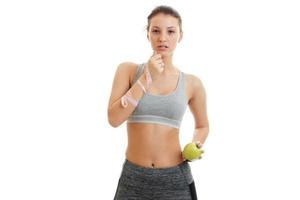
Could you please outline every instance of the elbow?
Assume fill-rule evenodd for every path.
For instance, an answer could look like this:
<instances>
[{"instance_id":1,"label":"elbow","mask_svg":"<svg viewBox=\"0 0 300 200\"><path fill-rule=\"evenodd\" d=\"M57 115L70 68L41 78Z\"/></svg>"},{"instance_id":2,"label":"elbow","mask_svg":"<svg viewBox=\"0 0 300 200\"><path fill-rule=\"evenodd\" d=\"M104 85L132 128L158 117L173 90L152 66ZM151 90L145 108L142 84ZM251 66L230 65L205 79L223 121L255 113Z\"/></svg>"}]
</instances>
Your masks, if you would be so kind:
<instances>
[{"instance_id":1,"label":"elbow","mask_svg":"<svg viewBox=\"0 0 300 200\"><path fill-rule=\"evenodd\" d=\"M111 119L108 119L109 124L114 128L116 128L121 124L119 124L115 121Z\"/></svg>"},{"instance_id":2,"label":"elbow","mask_svg":"<svg viewBox=\"0 0 300 200\"><path fill-rule=\"evenodd\" d=\"M113 118L112 112L111 114L109 109L108 112L108 121L111 126L115 128L118 128L116 127L120 126L121 122L120 124L117 119L114 117Z\"/></svg>"}]
</instances>

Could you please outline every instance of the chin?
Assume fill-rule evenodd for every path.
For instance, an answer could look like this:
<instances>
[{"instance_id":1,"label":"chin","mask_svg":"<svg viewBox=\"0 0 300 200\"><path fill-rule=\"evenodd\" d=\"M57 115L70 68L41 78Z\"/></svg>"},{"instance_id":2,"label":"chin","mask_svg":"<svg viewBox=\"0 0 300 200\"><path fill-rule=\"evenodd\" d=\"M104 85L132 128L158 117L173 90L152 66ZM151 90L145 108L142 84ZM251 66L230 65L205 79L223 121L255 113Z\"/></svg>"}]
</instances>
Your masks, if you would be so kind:
<instances>
[{"instance_id":1,"label":"chin","mask_svg":"<svg viewBox=\"0 0 300 200\"><path fill-rule=\"evenodd\" d=\"M168 51L161 51L157 50L158 53L163 54L168 54L170 52Z\"/></svg>"}]
</instances>

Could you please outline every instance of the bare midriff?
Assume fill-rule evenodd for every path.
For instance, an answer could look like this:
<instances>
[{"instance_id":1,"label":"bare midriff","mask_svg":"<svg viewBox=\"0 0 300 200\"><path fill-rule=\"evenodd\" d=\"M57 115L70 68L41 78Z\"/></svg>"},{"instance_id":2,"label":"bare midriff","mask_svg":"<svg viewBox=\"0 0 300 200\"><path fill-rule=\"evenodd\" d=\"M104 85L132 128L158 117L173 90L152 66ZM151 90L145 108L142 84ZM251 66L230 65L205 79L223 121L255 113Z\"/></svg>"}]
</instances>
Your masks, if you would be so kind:
<instances>
[{"instance_id":1,"label":"bare midriff","mask_svg":"<svg viewBox=\"0 0 300 200\"><path fill-rule=\"evenodd\" d=\"M128 140L128 144L126 152L126 159L135 164L140 166L154 168L166 168L175 166L179 164L183 161L179 139L179 129L164 125L156 124L152 123L127 123Z\"/></svg>"}]
</instances>

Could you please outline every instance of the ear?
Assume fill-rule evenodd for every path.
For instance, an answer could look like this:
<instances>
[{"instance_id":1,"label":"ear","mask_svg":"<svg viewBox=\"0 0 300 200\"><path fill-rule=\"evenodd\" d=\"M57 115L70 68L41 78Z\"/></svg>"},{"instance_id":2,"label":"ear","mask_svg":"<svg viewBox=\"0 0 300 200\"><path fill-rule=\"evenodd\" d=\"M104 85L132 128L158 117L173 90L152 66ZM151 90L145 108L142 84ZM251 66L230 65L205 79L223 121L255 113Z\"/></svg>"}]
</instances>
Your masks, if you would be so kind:
<instances>
[{"instance_id":1,"label":"ear","mask_svg":"<svg viewBox=\"0 0 300 200\"><path fill-rule=\"evenodd\" d=\"M150 41L149 36L149 31L147 31L147 37L148 41Z\"/></svg>"},{"instance_id":2,"label":"ear","mask_svg":"<svg viewBox=\"0 0 300 200\"><path fill-rule=\"evenodd\" d=\"M181 42L181 41L183 37L183 31L182 33L181 31L180 36L178 40L178 43Z\"/></svg>"}]
</instances>

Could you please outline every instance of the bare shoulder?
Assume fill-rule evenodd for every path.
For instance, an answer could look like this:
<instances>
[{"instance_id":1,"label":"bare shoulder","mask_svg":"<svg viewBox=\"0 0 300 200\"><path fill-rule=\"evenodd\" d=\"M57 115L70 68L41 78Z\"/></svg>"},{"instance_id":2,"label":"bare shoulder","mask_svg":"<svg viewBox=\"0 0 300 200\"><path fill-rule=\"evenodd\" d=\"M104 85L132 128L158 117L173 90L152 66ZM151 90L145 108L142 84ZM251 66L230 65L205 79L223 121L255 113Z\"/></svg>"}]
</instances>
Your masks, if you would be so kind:
<instances>
[{"instance_id":1,"label":"bare shoulder","mask_svg":"<svg viewBox=\"0 0 300 200\"><path fill-rule=\"evenodd\" d=\"M186 87L187 95L190 101L190 99L194 96L200 93L200 94L204 94L205 92L204 86L202 80L198 77L196 75L192 74L185 73L186 80Z\"/></svg>"},{"instance_id":2,"label":"bare shoulder","mask_svg":"<svg viewBox=\"0 0 300 200\"><path fill-rule=\"evenodd\" d=\"M131 81L135 73L135 71L138 65L132 62L121 62L117 67L114 78L112 86L111 93L109 101L109 106L113 104L113 102L114 102L126 93L131 86Z\"/></svg>"},{"instance_id":3,"label":"bare shoulder","mask_svg":"<svg viewBox=\"0 0 300 200\"><path fill-rule=\"evenodd\" d=\"M137 64L133 62L121 62L118 66L117 70L120 72L121 72L125 73L124 72L128 74L130 74L130 73L135 71L138 65L139 64Z\"/></svg>"},{"instance_id":4,"label":"bare shoulder","mask_svg":"<svg viewBox=\"0 0 300 200\"><path fill-rule=\"evenodd\" d=\"M119 64L117 69L118 73L120 73L126 75L129 79L129 83L131 83L133 79L138 66L139 65L133 62L123 62Z\"/></svg>"}]
</instances>

